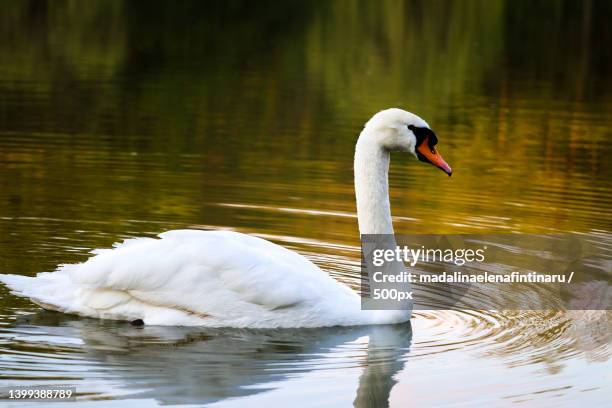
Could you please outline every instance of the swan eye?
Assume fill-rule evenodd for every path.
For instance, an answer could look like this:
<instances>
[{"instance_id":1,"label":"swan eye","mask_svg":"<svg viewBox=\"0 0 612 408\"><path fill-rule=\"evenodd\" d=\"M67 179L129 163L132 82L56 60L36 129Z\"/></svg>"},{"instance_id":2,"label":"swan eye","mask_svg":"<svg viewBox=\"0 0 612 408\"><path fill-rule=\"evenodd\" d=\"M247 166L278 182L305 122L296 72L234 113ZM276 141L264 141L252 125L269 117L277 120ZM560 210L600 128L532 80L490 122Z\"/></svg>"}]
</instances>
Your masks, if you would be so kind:
<instances>
[{"instance_id":1,"label":"swan eye","mask_svg":"<svg viewBox=\"0 0 612 408\"><path fill-rule=\"evenodd\" d=\"M410 129L414 134L417 140L417 146L420 146L427 139L429 149L434 153L434 147L438 142L437 136L435 134L430 128L424 127L417 127L413 125L408 125L408 129Z\"/></svg>"}]
</instances>

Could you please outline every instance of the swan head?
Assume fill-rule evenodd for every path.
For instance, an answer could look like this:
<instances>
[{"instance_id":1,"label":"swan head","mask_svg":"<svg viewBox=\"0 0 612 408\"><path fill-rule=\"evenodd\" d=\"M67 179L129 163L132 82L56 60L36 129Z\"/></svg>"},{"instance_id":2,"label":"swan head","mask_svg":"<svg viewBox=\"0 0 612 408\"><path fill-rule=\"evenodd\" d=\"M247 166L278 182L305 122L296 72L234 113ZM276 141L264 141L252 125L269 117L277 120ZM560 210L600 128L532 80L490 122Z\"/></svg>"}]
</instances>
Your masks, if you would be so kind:
<instances>
[{"instance_id":1,"label":"swan head","mask_svg":"<svg viewBox=\"0 0 612 408\"><path fill-rule=\"evenodd\" d=\"M420 161L431 164L439 168L451 177L452 170L435 147L438 142L437 136L429 126L426 121L414 114L401 109L391 108L376 113L365 125L362 135L367 135L383 148L389 151L397 151L410 152Z\"/></svg>"}]
</instances>

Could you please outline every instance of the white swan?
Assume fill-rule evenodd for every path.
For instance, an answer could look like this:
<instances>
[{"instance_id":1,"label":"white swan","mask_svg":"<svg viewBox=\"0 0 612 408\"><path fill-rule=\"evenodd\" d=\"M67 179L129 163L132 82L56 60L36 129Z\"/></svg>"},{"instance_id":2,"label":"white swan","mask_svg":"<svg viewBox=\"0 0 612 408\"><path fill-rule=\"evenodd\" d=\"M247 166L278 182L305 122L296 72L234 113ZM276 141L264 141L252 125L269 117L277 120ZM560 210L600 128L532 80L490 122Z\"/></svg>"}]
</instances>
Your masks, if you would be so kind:
<instances>
[{"instance_id":1,"label":"white swan","mask_svg":"<svg viewBox=\"0 0 612 408\"><path fill-rule=\"evenodd\" d=\"M175 230L160 234L158 238L134 238L115 245L112 249L93 250L95 255L83 263L60 266L54 273L40 273L35 277L0 275L0 279L17 295L28 297L43 308L97 318L124 320L139 320L152 325L196 325L216 327L249 327L253 328L306 327L399 323L410 320L411 310L361 310L359 296L348 287L336 281L304 257L283 247L253 236L227 231ZM359 229L362 234L368 233L393 234L388 192L388 171L390 151L412 152L419 160L434 164L450 175L451 170L434 148L438 140L426 122L414 114L398 109L388 109L375 114L366 124L357 142L354 167Z\"/></svg>"}]
</instances>

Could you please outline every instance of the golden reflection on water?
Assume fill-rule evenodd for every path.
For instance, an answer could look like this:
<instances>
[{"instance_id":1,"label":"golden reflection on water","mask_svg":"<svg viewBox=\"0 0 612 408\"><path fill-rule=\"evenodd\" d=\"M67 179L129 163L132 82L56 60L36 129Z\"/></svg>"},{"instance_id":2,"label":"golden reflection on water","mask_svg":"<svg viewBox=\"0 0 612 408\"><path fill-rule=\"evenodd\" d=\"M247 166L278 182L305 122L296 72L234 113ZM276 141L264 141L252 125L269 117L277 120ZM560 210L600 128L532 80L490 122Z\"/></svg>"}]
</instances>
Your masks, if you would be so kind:
<instances>
[{"instance_id":1,"label":"golden reflection on water","mask_svg":"<svg viewBox=\"0 0 612 408\"><path fill-rule=\"evenodd\" d=\"M230 228L266 237L305 254L339 280L355 286L360 264L351 168L354 145L362 124L377 110L397 105L423 116L438 134L440 150L455 170L452 179L406 155L393 155L390 184L397 233L521 233L582 232L594 238L611 233L612 172L608 163L612 148L612 58L608 26L612 8L607 2L457 1L298 2L154 3L145 11L132 2L48 2L24 1L5 7L0 21L0 271L30 274L54 269L58 263L83 261L92 248L103 247L128 236L152 235L174 227ZM446 403L468 395L513 402L550 401L546 395L561 394L570 401L581 397L597 405L609 390L599 381L584 381L588 374L609 371L609 317L533 312L439 312L416 312L413 344L399 355L421 373L418 379L397 367L398 385L383 381L392 402ZM61 352L77 357L84 350L56 348L56 342L93 338L100 328L78 321L43 323L15 341L17 315L37 310L28 302L1 291L0 303L2 352L18 356L2 367L12 380L28 364L40 364L40 372L27 372L32 376L85 377L61 366ZM451 387L449 400L436 399L430 384L447 381L459 371L469 379L483 382L482 389ZM371 372L355 371L363 387L349 392L359 401L367 401ZM75 335L61 329L53 340L36 341L49 327L78 327ZM369 367L359 344L360 359L345 358L344 364ZM123 392L111 387L94 391L115 397ZM508 387L493 380L503 370ZM243 345L269 343L247 337ZM121 327L103 327L120 338ZM532 386L520 383L523 376L533 376ZM444 361L455 373L436 368ZM358 345L342 337L338 344ZM43 364L38 353L49 353ZM277 348L268 357L275 362ZM595 331L586 336L584 326Z\"/></svg>"}]
</instances>

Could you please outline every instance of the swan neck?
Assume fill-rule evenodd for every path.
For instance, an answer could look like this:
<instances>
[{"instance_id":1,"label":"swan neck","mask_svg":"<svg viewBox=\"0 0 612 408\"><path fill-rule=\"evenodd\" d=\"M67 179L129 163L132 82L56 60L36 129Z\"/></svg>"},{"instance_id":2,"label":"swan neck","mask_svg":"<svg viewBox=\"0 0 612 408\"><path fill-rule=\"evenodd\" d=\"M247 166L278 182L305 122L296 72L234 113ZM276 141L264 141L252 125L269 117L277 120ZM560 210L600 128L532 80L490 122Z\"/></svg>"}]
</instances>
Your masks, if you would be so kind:
<instances>
[{"instance_id":1,"label":"swan neck","mask_svg":"<svg viewBox=\"0 0 612 408\"><path fill-rule=\"evenodd\" d=\"M357 212L360 234L394 234L393 230L389 198L388 176L390 157L389 151L379 144L375 132L364 129L359 138L356 146L354 168Z\"/></svg>"}]
</instances>

